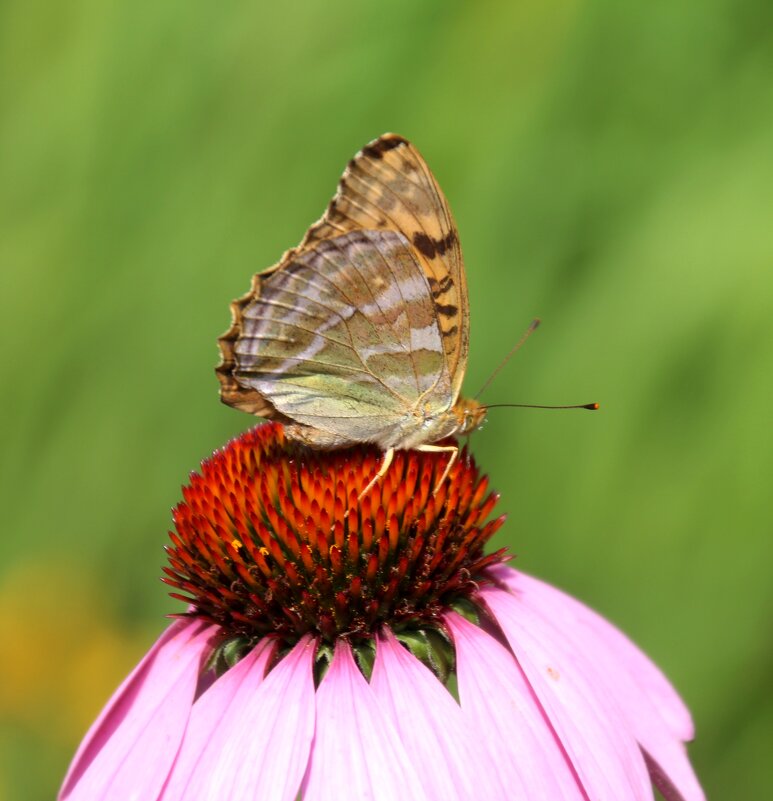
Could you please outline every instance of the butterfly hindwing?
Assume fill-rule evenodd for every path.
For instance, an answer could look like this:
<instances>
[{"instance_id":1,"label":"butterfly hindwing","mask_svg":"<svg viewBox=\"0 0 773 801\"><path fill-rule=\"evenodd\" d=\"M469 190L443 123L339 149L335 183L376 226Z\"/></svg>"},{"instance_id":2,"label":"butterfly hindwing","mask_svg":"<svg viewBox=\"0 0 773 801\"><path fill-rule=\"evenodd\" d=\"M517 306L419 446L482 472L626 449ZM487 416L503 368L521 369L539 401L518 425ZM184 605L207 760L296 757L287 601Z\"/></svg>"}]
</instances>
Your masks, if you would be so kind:
<instances>
[{"instance_id":1,"label":"butterfly hindwing","mask_svg":"<svg viewBox=\"0 0 773 801\"><path fill-rule=\"evenodd\" d=\"M291 253L280 269L258 275L251 299L239 308L240 332L232 347L233 377L244 390L254 392L284 417L339 437L339 441L389 441L391 430L401 425L419 403L430 409L444 410L453 402L450 377L430 284L415 252L403 234L387 230L356 230L327 238Z\"/></svg>"}]
</instances>

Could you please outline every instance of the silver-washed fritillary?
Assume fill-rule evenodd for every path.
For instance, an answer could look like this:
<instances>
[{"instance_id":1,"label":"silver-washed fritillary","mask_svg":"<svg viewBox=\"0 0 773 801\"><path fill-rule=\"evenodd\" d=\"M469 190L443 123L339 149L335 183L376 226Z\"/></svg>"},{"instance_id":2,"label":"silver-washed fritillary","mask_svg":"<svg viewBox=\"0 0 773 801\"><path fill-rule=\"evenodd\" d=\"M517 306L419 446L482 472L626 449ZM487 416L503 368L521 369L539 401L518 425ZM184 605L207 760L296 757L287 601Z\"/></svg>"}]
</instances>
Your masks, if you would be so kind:
<instances>
[{"instance_id":1,"label":"silver-washed fritillary","mask_svg":"<svg viewBox=\"0 0 773 801\"><path fill-rule=\"evenodd\" d=\"M482 423L486 409L475 401L458 398L468 356L469 322L467 287L458 235L448 204L422 156L405 138L387 133L364 147L349 163L323 217L309 229L299 246L285 252L278 264L254 276L251 291L231 304L232 326L219 339L222 360L217 369L223 403L253 414L285 422L287 436L314 448L330 449L372 442L386 451L381 467L366 491L385 473L396 449L443 450L452 454L440 484L459 453L456 445L433 445L443 438L473 430Z\"/></svg>"}]
</instances>

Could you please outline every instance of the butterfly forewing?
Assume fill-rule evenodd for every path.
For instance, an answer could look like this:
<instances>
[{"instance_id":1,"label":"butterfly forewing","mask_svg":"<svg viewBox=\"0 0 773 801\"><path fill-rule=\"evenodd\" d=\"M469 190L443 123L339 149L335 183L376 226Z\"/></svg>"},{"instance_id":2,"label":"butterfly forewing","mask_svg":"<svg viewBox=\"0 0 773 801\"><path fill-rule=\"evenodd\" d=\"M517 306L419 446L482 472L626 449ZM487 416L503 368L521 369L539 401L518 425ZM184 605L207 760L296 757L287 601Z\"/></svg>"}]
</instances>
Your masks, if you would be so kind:
<instances>
[{"instance_id":1,"label":"butterfly forewing","mask_svg":"<svg viewBox=\"0 0 773 801\"><path fill-rule=\"evenodd\" d=\"M466 281L458 235L447 201L422 156L408 141L394 134L386 134L365 147L351 160L341 179L337 192L321 220L310 228L299 249L313 248L316 243L344 232L359 229L386 229L402 234L411 244L428 280L435 305L437 322L441 332L454 399L458 396L467 362L469 316Z\"/></svg>"},{"instance_id":2,"label":"butterfly forewing","mask_svg":"<svg viewBox=\"0 0 773 801\"><path fill-rule=\"evenodd\" d=\"M280 269L262 276L258 295L240 308L240 334L233 347L234 375L240 385L259 394L285 417L337 436L339 442L376 441L389 444L391 430L398 428L420 403L422 410L445 411L452 403L451 383L430 284L413 248L400 232L358 230L325 239L292 254Z\"/></svg>"}]
</instances>

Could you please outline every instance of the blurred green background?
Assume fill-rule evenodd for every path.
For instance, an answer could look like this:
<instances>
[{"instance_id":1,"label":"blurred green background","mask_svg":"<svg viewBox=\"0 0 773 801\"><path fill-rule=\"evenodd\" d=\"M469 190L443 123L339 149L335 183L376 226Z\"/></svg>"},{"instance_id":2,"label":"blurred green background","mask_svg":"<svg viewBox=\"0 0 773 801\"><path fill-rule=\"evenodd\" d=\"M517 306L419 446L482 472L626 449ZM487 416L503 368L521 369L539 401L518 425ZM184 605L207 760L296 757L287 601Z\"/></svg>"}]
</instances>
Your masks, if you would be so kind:
<instances>
[{"instance_id":1,"label":"blurred green background","mask_svg":"<svg viewBox=\"0 0 773 801\"><path fill-rule=\"evenodd\" d=\"M545 324L486 392L488 402L602 402L600 414L497 410L472 445L511 516L500 538L518 553L517 565L571 591L617 622L662 665L693 709L699 734L690 752L710 798L768 798L773 748L771 527L773 327L773 4L716 0L652 4L619 2L429 2L280 4L7 0L0 7L0 427L0 501L3 512L0 577L0 800L51 800L82 733L114 687L165 624L162 615L179 609L158 580L170 514L186 476L202 458L253 421L217 402L215 339L229 323L228 302L247 289L252 273L273 263L322 212L348 159L369 139L391 129L415 141L449 197L462 235L470 287L472 339L466 391L473 395L535 315Z\"/></svg>"}]
</instances>

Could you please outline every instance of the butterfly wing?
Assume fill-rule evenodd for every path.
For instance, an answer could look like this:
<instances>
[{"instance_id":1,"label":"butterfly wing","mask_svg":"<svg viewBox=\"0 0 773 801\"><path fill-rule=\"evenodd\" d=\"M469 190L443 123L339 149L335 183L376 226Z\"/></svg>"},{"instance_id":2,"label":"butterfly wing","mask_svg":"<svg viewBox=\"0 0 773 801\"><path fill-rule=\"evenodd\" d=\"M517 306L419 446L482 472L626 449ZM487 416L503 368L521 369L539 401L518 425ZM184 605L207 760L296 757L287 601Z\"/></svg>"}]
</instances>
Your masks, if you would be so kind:
<instances>
[{"instance_id":1,"label":"butterfly wing","mask_svg":"<svg viewBox=\"0 0 773 801\"><path fill-rule=\"evenodd\" d=\"M413 254L428 282L451 385L451 400L455 401L458 396L466 367L469 335L469 315L467 289L458 235L447 202L422 156L408 141L394 134L385 134L362 149L349 163L339 183L338 190L322 218L309 229L300 245L286 253L277 265L254 277L252 291L232 303L232 326L219 340L222 357L217 373L221 384L221 398L227 404L259 416L282 417L270 399L252 385L245 385L236 377L237 363L235 348L242 335L245 308L261 296L264 283L298 257L313 251L318 244L342 234L364 229L390 231L400 235L412 246ZM445 390L441 389L441 400L445 400Z\"/></svg>"},{"instance_id":2,"label":"butterfly wing","mask_svg":"<svg viewBox=\"0 0 773 801\"><path fill-rule=\"evenodd\" d=\"M466 369L469 340L469 314L467 286L458 234L448 203L424 159L412 144L396 134L385 134L363 148L349 163L339 183L337 192L322 218L309 229L300 247L304 248L340 233L358 229L386 229L402 234L415 248L417 257L430 284L452 383L454 401L458 396Z\"/></svg>"},{"instance_id":3,"label":"butterfly wing","mask_svg":"<svg viewBox=\"0 0 773 801\"><path fill-rule=\"evenodd\" d=\"M430 408L448 407L451 402L451 384L430 286L415 253L403 235L394 232L360 230L318 241L313 247L294 254L289 261L260 280L260 293L241 309L240 335L233 348L234 377L240 385L256 392L282 416L334 436L337 443L372 441L387 447L399 438L399 430L410 423L411 411L430 402Z\"/></svg>"}]
</instances>

